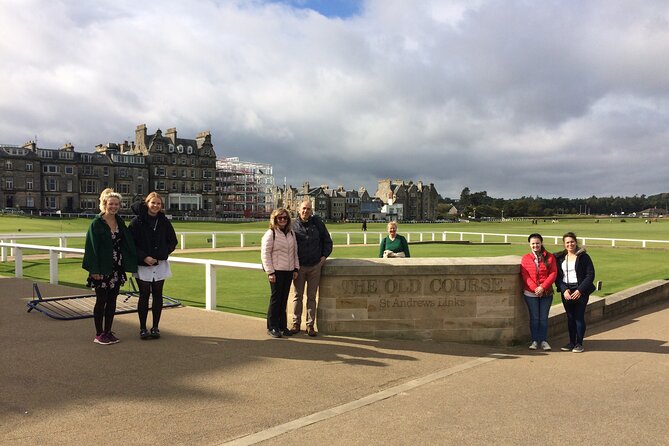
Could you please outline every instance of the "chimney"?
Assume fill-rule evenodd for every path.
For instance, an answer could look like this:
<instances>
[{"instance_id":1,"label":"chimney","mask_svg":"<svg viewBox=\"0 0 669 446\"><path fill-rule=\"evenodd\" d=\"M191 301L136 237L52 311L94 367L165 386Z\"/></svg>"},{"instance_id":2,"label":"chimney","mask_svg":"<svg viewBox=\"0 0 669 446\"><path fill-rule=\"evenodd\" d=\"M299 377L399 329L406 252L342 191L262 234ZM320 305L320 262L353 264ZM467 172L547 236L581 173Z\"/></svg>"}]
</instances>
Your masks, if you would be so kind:
<instances>
[{"instance_id":1,"label":"chimney","mask_svg":"<svg viewBox=\"0 0 669 446\"><path fill-rule=\"evenodd\" d=\"M136 136L135 138L137 147L141 150L147 150L146 143L147 129L146 124L141 124L136 127Z\"/></svg>"},{"instance_id":2,"label":"chimney","mask_svg":"<svg viewBox=\"0 0 669 446\"><path fill-rule=\"evenodd\" d=\"M177 136L177 132L176 128L169 128L166 133L166 136L171 140L174 145L176 145Z\"/></svg>"}]
</instances>

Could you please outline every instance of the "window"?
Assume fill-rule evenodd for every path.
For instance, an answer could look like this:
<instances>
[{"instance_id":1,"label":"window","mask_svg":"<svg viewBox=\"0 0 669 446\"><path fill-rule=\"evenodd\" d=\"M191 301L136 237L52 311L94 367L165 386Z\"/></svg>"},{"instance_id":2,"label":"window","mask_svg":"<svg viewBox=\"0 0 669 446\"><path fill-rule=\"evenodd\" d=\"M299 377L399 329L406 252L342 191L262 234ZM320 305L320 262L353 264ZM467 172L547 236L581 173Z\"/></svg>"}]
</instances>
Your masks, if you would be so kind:
<instances>
[{"instance_id":1,"label":"window","mask_svg":"<svg viewBox=\"0 0 669 446\"><path fill-rule=\"evenodd\" d=\"M96 180L82 180L81 183L81 192L84 193L92 194L97 193L96 182Z\"/></svg>"},{"instance_id":2,"label":"window","mask_svg":"<svg viewBox=\"0 0 669 446\"><path fill-rule=\"evenodd\" d=\"M26 180L26 190L33 190L33 181L31 178L30 180Z\"/></svg>"},{"instance_id":3,"label":"window","mask_svg":"<svg viewBox=\"0 0 669 446\"><path fill-rule=\"evenodd\" d=\"M85 163L89 163L92 162L92 154L81 154L81 161Z\"/></svg>"},{"instance_id":4,"label":"window","mask_svg":"<svg viewBox=\"0 0 669 446\"><path fill-rule=\"evenodd\" d=\"M72 160L74 157L74 152L66 151L63 151L59 152L59 159L61 159Z\"/></svg>"},{"instance_id":5,"label":"window","mask_svg":"<svg viewBox=\"0 0 669 446\"><path fill-rule=\"evenodd\" d=\"M194 169L193 169L190 171L191 175L190 175L192 179L195 179L196 175L196 173Z\"/></svg>"},{"instance_id":6,"label":"window","mask_svg":"<svg viewBox=\"0 0 669 446\"><path fill-rule=\"evenodd\" d=\"M65 166L64 170L65 174L72 175L74 172L74 170L72 166Z\"/></svg>"},{"instance_id":7,"label":"window","mask_svg":"<svg viewBox=\"0 0 669 446\"><path fill-rule=\"evenodd\" d=\"M174 153L175 149L175 146L173 144L169 144L168 147L168 152L170 153Z\"/></svg>"},{"instance_id":8,"label":"window","mask_svg":"<svg viewBox=\"0 0 669 446\"><path fill-rule=\"evenodd\" d=\"M57 202L57 197L53 196L48 196L50 197L45 197L45 208L48 209L55 209L58 207Z\"/></svg>"},{"instance_id":9,"label":"window","mask_svg":"<svg viewBox=\"0 0 669 446\"><path fill-rule=\"evenodd\" d=\"M6 170L12 170L13 165L11 160L7 160L5 164Z\"/></svg>"},{"instance_id":10,"label":"window","mask_svg":"<svg viewBox=\"0 0 669 446\"><path fill-rule=\"evenodd\" d=\"M53 157L53 153L51 151L43 150L38 150L37 152L39 157L42 158L50 159Z\"/></svg>"},{"instance_id":11,"label":"window","mask_svg":"<svg viewBox=\"0 0 669 446\"><path fill-rule=\"evenodd\" d=\"M93 175L94 173L93 167L89 165L85 165L87 166L83 166L82 173L84 175Z\"/></svg>"},{"instance_id":12,"label":"window","mask_svg":"<svg viewBox=\"0 0 669 446\"><path fill-rule=\"evenodd\" d=\"M43 173L58 173L59 171L58 166L54 165L43 165Z\"/></svg>"},{"instance_id":13,"label":"window","mask_svg":"<svg viewBox=\"0 0 669 446\"><path fill-rule=\"evenodd\" d=\"M45 191L57 191L58 189L58 183L56 178L46 178L45 181Z\"/></svg>"},{"instance_id":14,"label":"window","mask_svg":"<svg viewBox=\"0 0 669 446\"><path fill-rule=\"evenodd\" d=\"M184 150L183 145L181 145L181 144L177 146L177 152L181 154Z\"/></svg>"},{"instance_id":15,"label":"window","mask_svg":"<svg viewBox=\"0 0 669 446\"><path fill-rule=\"evenodd\" d=\"M33 171L33 163L31 162L26 162L26 171Z\"/></svg>"},{"instance_id":16,"label":"window","mask_svg":"<svg viewBox=\"0 0 669 446\"><path fill-rule=\"evenodd\" d=\"M165 176L165 168L163 167L155 167L154 170L154 174L157 176Z\"/></svg>"},{"instance_id":17,"label":"window","mask_svg":"<svg viewBox=\"0 0 669 446\"><path fill-rule=\"evenodd\" d=\"M104 166L103 169L103 176L109 176L109 168L108 166Z\"/></svg>"},{"instance_id":18,"label":"window","mask_svg":"<svg viewBox=\"0 0 669 446\"><path fill-rule=\"evenodd\" d=\"M27 197L26 202L26 206L31 208L34 207L34 198L32 197Z\"/></svg>"},{"instance_id":19,"label":"window","mask_svg":"<svg viewBox=\"0 0 669 446\"><path fill-rule=\"evenodd\" d=\"M117 185L117 191L121 194L129 194L130 192L130 185L126 183L122 183Z\"/></svg>"},{"instance_id":20,"label":"window","mask_svg":"<svg viewBox=\"0 0 669 446\"><path fill-rule=\"evenodd\" d=\"M178 173L176 168L174 168L171 170L171 174L172 178L176 178Z\"/></svg>"},{"instance_id":21,"label":"window","mask_svg":"<svg viewBox=\"0 0 669 446\"><path fill-rule=\"evenodd\" d=\"M13 178L9 177L11 178L6 178L5 183L5 189L8 190L13 190Z\"/></svg>"},{"instance_id":22,"label":"window","mask_svg":"<svg viewBox=\"0 0 669 446\"><path fill-rule=\"evenodd\" d=\"M143 188L143 184L139 183L141 184L137 184L136 191L137 194L142 195L144 194Z\"/></svg>"},{"instance_id":23,"label":"window","mask_svg":"<svg viewBox=\"0 0 669 446\"><path fill-rule=\"evenodd\" d=\"M119 171L119 176L122 178L126 178L128 175L128 170L125 168L120 168Z\"/></svg>"},{"instance_id":24,"label":"window","mask_svg":"<svg viewBox=\"0 0 669 446\"><path fill-rule=\"evenodd\" d=\"M193 153L193 149L192 146L188 146L187 149L187 154L191 154Z\"/></svg>"},{"instance_id":25,"label":"window","mask_svg":"<svg viewBox=\"0 0 669 446\"><path fill-rule=\"evenodd\" d=\"M73 192L73 181L70 179L69 178L66 182L66 191L69 192Z\"/></svg>"},{"instance_id":26,"label":"window","mask_svg":"<svg viewBox=\"0 0 669 446\"><path fill-rule=\"evenodd\" d=\"M165 190L165 182L163 181L155 181L154 184L155 185L154 190L158 190L163 191Z\"/></svg>"},{"instance_id":27,"label":"window","mask_svg":"<svg viewBox=\"0 0 669 446\"><path fill-rule=\"evenodd\" d=\"M187 177L187 173L186 169L181 169L181 176L182 178L186 178Z\"/></svg>"}]
</instances>

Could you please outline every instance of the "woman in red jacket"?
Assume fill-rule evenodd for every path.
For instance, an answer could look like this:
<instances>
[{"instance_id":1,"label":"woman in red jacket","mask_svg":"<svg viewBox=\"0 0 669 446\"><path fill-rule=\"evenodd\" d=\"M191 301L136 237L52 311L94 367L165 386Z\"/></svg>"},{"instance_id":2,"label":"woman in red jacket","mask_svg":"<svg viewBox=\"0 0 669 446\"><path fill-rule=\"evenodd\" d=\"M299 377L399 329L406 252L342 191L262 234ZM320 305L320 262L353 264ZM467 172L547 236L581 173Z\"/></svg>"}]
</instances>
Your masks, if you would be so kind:
<instances>
[{"instance_id":1,"label":"woman in red jacket","mask_svg":"<svg viewBox=\"0 0 669 446\"><path fill-rule=\"evenodd\" d=\"M530 244L531 252L523 256L521 262L521 275L524 286L523 296L527 305L529 313L532 342L528 348L535 350L540 346L545 351L552 350L547 341L548 317L553 298L553 285L557 276L556 258L543 247L543 237L536 232L527 237Z\"/></svg>"}]
</instances>

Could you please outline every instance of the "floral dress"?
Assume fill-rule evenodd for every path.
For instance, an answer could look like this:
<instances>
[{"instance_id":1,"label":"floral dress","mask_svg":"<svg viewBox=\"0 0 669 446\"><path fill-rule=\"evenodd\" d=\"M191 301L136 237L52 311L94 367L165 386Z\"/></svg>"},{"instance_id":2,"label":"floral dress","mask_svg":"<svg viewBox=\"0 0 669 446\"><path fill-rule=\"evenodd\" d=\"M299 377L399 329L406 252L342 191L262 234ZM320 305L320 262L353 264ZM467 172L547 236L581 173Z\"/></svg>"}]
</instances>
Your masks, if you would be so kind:
<instances>
[{"instance_id":1,"label":"floral dress","mask_svg":"<svg viewBox=\"0 0 669 446\"><path fill-rule=\"evenodd\" d=\"M112 231L111 233L112 239L112 249L113 269L111 275L103 275L101 280L95 280L89 275L86 286L90 288L106 288L110 289L119 288L126 282L127 278L123 266L123 259L121 250L122 234L118 229L116 232Z\"/></svg>"}]
</instances>

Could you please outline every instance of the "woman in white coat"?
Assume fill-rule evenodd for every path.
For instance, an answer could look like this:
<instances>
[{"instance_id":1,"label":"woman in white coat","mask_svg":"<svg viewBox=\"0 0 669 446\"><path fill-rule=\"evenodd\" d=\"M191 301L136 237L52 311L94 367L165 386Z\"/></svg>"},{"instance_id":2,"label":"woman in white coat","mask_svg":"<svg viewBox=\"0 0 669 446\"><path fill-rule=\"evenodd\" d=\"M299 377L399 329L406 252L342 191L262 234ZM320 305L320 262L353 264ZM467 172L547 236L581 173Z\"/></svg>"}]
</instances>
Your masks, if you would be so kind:
<instances>
[{"instance_id":1,"label":"woman in white coat","mask_svg":"<svg viewBox=\"0 0 669 446\"><path fill-rule=\"evenodd\" d=\"M271 292L267 316L267 324L268 334L275 338L292 335L287 326L287 314L286 310L288 297L292 281L296 278L299 267L296 238L292 229L290 214L285 208L278 208L271 213L268 231L262 236L261 251L261 259L263 268L267 274Z\"/></svg>"}]
</instances>

